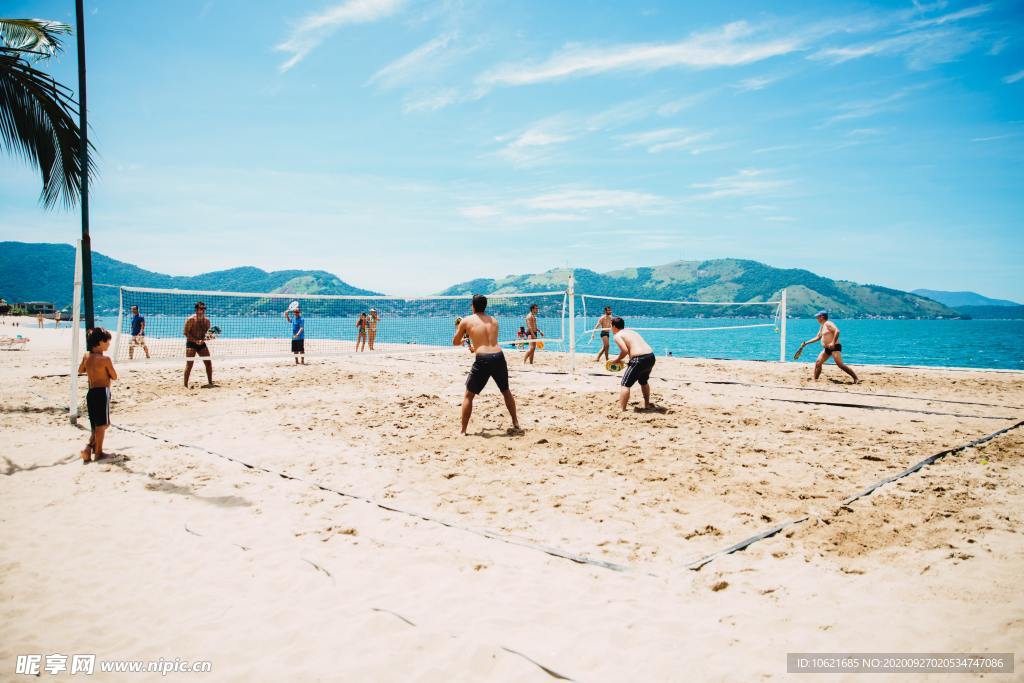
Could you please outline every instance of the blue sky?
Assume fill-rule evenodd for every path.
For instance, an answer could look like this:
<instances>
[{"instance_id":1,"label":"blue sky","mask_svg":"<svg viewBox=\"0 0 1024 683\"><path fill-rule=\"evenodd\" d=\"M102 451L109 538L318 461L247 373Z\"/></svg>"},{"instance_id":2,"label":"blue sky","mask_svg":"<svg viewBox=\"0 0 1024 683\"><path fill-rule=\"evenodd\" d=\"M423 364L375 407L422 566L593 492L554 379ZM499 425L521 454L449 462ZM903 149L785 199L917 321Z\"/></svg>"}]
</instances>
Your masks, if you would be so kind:
<instances>
[{"instance_id":1,"label":"blue sky","mask_svg":"<svg viewBox=\"0 0 1024 683\"><path fill-rule=\"evenodd\" d=\"M100 2L86 2L91 136L99 151L100 174L91 199L95 250L158 271L184 275L242 265L330 270L355 285L400 294L434 292L457 281L568 266L605 270L685 259L737 257L899 288L968 289L1024 301L1024 5L1020 2L769 3L593 2L418 2L414 0ZM78 231L78 213L38 208L39 178L18 160L0 155L0 238L31 241L71 242ZM73 21L73 2L5 2L3 14ZM75 82L74 42L50 71L70 86Z\"/></svg>"}]
</instances>

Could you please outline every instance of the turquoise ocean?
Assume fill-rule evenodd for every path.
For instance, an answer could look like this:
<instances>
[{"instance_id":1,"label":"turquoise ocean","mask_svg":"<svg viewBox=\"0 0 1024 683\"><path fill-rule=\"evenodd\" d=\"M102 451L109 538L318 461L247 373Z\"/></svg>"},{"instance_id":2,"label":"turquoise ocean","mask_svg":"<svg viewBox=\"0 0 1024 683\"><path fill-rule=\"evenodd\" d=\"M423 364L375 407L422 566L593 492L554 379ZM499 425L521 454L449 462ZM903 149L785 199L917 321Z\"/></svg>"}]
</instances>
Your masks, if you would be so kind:
<instances>
[{"instance_id":1,"label":"turquoise ocean","mask_svg":"<svg viewBox=\"0 0 1024 683\"><path fill-rule=\"evenodd\" d=\"M844 361L851 365L864 364L941 366L1024 370L1024 320L920 320L836 319L836 324L840 327ZM650 331L642 333L659 355L750 360L779 360L779 335L770 327L715 331ZM447 345L450 341L448 322L426 325L417 318L382 319L379 336L381 342ZM212 322L221 329L224 338L271 337L289 338L290 327L281 319L231 317L222 321L213 317ZM633 318L626 321L632 327L664 327L679 328L737 326L770 322L766 319L748 318ZM354 319L319 319L307 316L307 338L355 339ZM790 359L801 342L817 334L818 325L814 319L789 319L787 334L787 355ZM184 318L176 316L149 316L149 336L179 336ZM589 332L595 321L577 318L577 351L597 353L600 341ZM541 328L550 340L561 336L561 320L542 317ZM502 339L512 339L522 320L501 318ZM819 344L805 350L800 362L813 362L821 348ZM116 317L99 317L99 324L110 329L116 328ZM565 350L565 344L550 343L549 350Z\"/></svg>"}]
</instances>

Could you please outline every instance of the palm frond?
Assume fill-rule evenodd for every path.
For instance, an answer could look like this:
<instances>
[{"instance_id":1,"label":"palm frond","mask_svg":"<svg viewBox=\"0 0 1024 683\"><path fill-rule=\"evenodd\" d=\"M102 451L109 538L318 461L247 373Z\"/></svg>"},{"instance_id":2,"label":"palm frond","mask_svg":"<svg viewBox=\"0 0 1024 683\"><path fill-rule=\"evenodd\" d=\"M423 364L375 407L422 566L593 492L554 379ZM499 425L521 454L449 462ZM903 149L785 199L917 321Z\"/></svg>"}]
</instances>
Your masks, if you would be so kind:
<instances>
[{"instance_id":1,"label":"palm frond","mask_svg":"<svg viewBox=\"0 0 1024 683\"><path fill-rule=\"evenodd\" d=\"M0 39L6 47L16 51L27 53L42 57L53 55L62 51L63 47L60 36L71 34L71 28L68 24L40 19L22 19L0 18Z\"/></svg>"},{"instance_id":2,"label":"palm frond","mask_svg":"<svg viewBox=\"0 0 1024 683\"><path fill-rule=\"evenodd\" d=\"M14 54L0 50L0 143L6 150L39 168L43 184L39 201L46 207L54 207L58 202L69 208L79 200L82 171L80 156L82 137L76 121L77 107L70 90ZM92 149L90 144L90 157L87 163L90 179L94 174L94 165L91 156Z\"/></svg>"}]
</instances>

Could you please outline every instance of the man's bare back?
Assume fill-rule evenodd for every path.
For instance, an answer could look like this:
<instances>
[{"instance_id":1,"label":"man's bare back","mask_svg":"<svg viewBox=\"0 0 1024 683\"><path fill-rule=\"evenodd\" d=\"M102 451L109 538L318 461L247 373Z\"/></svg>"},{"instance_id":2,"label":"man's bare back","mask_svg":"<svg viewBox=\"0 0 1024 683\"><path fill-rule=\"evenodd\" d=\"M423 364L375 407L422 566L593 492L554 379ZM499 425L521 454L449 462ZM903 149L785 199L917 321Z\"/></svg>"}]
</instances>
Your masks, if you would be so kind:
<instances>
[{"instance_id":1,"label":"man's bare back","mask_svg":"<svg viewBox=\"0 0 1024 683\"><path fill-rule=\"evenodd\" d=\"M641 355L654 353L652 349L644 339L636 332L628 328L620 331L615 334L615 340L621 350L625 351L628 356L632 358Z\"/></svg>"},{"instance_id":2,"label":"man's bare back","mask_svg":"<svg viewBox=\"0 0 1024 683\"><path fill-rule=\"evenodd\" d=\"M461 340L465 335L469 336L476 353L481 354L497 353L501 352L501 348L498 344L499 327L497 319L484 313L475 313L463 319L456 331L456 339Z\"/></svg>"}]
</instances>

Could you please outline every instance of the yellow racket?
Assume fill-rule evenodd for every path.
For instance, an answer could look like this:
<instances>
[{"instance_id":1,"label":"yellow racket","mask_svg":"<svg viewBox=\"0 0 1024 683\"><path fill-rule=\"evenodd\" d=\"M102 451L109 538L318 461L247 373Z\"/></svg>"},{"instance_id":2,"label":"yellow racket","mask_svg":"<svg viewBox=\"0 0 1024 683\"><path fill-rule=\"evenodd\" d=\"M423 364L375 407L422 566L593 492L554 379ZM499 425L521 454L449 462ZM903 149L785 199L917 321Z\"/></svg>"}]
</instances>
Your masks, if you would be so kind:
<instances>
[{"instance_id":1,"label":"yellow racket","mask_svg":"<svg viewBox=\"0 0 1024 683\"><path fill-rule=\"evenodd\" d=\"M610 372L618 372L622 370L624 366L622 363L613 362L613 361L608 360L605 365L606 370Z\"/></svg>"}]
</instances>

